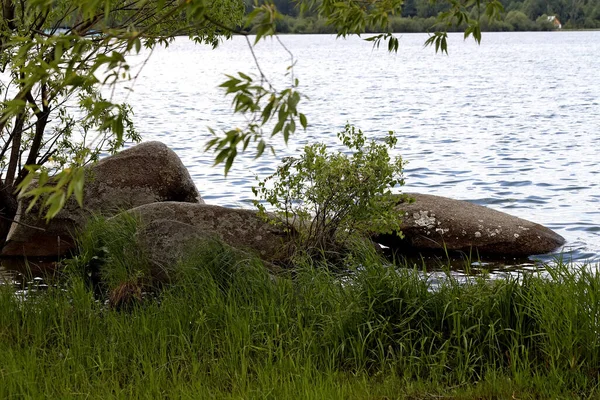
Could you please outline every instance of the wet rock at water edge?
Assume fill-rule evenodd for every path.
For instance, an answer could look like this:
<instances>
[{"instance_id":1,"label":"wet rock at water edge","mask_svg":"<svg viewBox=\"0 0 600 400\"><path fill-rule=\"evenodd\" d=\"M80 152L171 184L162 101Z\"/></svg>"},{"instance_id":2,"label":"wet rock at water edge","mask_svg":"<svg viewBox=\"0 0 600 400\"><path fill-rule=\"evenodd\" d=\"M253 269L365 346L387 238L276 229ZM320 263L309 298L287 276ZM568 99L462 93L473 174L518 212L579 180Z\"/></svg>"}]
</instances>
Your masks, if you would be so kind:
<instances>
[{"instance_id":1,"label":"wet rock at water edge","mask_svg":"<svg viewBox=\"0 0 600 400\"><path fill-rule=\"evenodd\" d=\"M84 189L84 208L79 207L74 198L69 199L63 210L48 223L39 216L39 210L35 208L25 215L24 211L28 205L28 199L21 199L15 219L2 252L2 256L55 257L63 255L73 247L72 235L83 226L92 213L102 214L108 216L114 215L120 211L148 203L167 201L174 201L198 203L203 202L187 170L177 155L163 143L154 141L143 143L106 158L87 168Z\"/></svg>"},{"instance_id":2,"label":"wet rock at water edge","mask_svg":"<svg viewBox=\"0 0 600 400\"><path fill-rule=\"evenodd\" d=\"M523 257L551 252L564 244L565 239L550 229L536 223L485 207L471 203L438 196L413 193L407 193L408 197L413 198L413 203L403 202L398 205L398 210L405 212L401 230L405 237L401 239L395 234L377 235L374 240L393 249L416 252L445 250L454 251L462 251L468 253L506 257Z\"/></svg>"},{"instance_id":3,"label":"wet rock at water edge","mask_svg":"<svg viewBox=\"0 0 600 400\"><path fill-rule=\"evenodd\" d=\"M291 235L282 228L264 221L255 210L233 209L212 205L176 202L162 202L143 205L127 211L139 218L142 224L146 225L156 221L164 220L175 221L194 227L197 236L215 237L234 248L252 253L264 260L270 262L285 261L289 255L288 246ZM192 228L185 227L184 232Z\"/></svg>"}]
</instances>

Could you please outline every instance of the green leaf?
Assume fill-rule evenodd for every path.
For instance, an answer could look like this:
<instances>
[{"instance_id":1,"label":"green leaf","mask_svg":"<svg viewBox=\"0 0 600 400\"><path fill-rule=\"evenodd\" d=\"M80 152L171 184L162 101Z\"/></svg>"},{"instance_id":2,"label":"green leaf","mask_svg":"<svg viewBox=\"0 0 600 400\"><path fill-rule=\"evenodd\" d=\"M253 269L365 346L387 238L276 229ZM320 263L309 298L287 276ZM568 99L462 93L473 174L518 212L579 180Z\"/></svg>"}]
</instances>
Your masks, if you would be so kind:
<instances>
[{"instance_id":1,"label":"green leaf","mask_svg":"<svg viewBox=\"0 0 600 400\"><path fill-rule=\"evenodd\" d=\"M45 205L50 206L46 212L45 219L49 220L56 216L58 213L64 206L66 199L66 195L64 191L60 190L56 191L49 196L45 202Z\"/></svg>"},{"instance_id":2,"label":"green leaf","mask_svg":"<svg viewBox=\"0 0 600 400\"><path fill-rule=\"evenodd\" d=\"M272 97L263 110L262 115L262 122L263 126L271 117L276 103L276 98Z\"/></svg>"},{"instance_id":3,"label":"green leaf","mask_svg":"<svg viewBox=\"0 0 600 400\"><path fill-rule=\"evenodd\" d=\"M229 148L225 148L219 152L215 158L215 162L214 162L213 166L215 166L223 162L229 156L231 149Z\"/></svg>"},{"instance_id":4,"label":"green leaf","mask_svg":"<svg viewBox=\"0 0 600 400\"><path fill-rule=\"evenodd\" d=\"M224 173L226 177L230 169L237 154L237 150L234 148L232 148L230 153L227 159Z\"/></svg>"},{"instance_id":5,"label":"green leaf","mask_svg":"<svg viewBox=\"0 0 600 400\"><path fill-rule=\"evenodd\" d=\"M303 128L306 130L307 126L307 119L305 115L301 113L299 115L300 122Z\"/></svg>"},{"instance_id":6,"label":"green leaf","mask_svg":"<svg viewBox=\"0 0 600 400\"><path fill-rule=\"evenodd\" d=\"M255 159L258 159L263 153L265 149L266 143L263 141L265 140L260 140L257 146L257 155L256 153Z\"/></svg>"},{"instance_id":7,"label":"green leaf","mask_svg":"<svg viewBox=\"0 0 600 400\"><path fill-rule=\"evenodd\" d=\"M76 200L80 207L84 206L83 205L84 186L85 180L85 172L84 168L80 167L75 174L71 182Z\"/></svg>"},{"instance_id":8,"label":"green leaf","mask_svg":"<svg viewBox=\"0 0 600 400\"><path fill-rule=\"evenodd\" d=\"M238 72L239 76L246 80L246 81L251 82L252 82L252 78L249 76L241 72Z\"/></svg>"}]
</instances>

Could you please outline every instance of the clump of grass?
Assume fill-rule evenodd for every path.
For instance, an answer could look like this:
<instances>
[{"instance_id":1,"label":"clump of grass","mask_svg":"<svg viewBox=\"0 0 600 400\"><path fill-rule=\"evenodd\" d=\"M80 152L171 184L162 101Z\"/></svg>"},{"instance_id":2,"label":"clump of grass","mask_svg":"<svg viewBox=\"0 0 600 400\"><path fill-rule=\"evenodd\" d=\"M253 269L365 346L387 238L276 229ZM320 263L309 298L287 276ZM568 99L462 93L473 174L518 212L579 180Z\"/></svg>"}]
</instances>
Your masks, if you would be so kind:
<instances>
[{"instance_id":1,"label":"clump of grass","mask_svg":"<svg viewBox=\"0 0 600 400\"><path fill-rule=\"evenodd\" d=\"M151 265L144 251L139 245L136 236L140 223L133 214L123 213L110 219L100 216L96 216L90 219L85 229L77 236L77 255L65 263L65 269L70 277L77 277L87 284L95 293L97 297L110 297L110 303L120 306L134 301L142 291L152 289L154 285L152 278Z\"/></svg>"},{"instance_id":2,"label":"clump of grass","mask_svg":"<svg viewBox=\"0 0 600 400\"><path fill-rule=\"evenodd\" d=\"M81 392L91 397L284 398L425 398L438 395L454 398L592 398L598 395L600 364L600 309L597 301L600 273L588 267L559 264L548 269L548 274L527 274L490 281L479 277L460 283L451 276L434 287L426 274L414 269L388 263L367 248L347 259L351 271L344 275L330 271L322 258L303 258L288 275L272 277L259 260L236 251L214 240L198 247L178 265L176 278L140 308L136 303L125 313L97 302L84 274L74 275L62 289L52 288L25 302L13 296L9 287L0 287L0 397L72 397ZM115 251L109 241L95 241L108 249L107 264L121 269L133 250Z\"/></svg>"}]
</instances>

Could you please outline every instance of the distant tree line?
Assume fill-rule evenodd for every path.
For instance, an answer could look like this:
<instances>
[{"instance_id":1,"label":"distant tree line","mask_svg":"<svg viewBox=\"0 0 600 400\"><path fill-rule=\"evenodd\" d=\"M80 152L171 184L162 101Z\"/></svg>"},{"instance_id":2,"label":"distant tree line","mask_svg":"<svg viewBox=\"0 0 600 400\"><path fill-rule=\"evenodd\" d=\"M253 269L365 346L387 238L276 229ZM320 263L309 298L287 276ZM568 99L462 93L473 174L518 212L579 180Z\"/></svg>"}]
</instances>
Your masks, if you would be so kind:
<instances>
[{"instance_id":1,"label":"distant tree line","mask_svg":"<svg viewBox=\"0 0 600 400\"><path fill-rule=\"evenodd\" d=\"M502 21L488 21L482 8L480 17L476 8L472 10L470 17L479 19L483 31L542 31L558 29L556 25L549 20L548 16L555 16L560 22L563 29L600 29L600 0L500 0L504 8L505 13ZM438 14L446 11L450 6L448 1L422 0L405 0L401 15L390 18L389 27L389 32L422 32L434 30ZM335 29L327 24L326 21L310 10L301 10L295 0L269 0L276 5L278 11L282 16L277 22L278 33L335 33ZM255 0L245 0L248 11L252 9ZM453 27L453 30L460 31L463 27Z\"/></svg>"}]
</instances>

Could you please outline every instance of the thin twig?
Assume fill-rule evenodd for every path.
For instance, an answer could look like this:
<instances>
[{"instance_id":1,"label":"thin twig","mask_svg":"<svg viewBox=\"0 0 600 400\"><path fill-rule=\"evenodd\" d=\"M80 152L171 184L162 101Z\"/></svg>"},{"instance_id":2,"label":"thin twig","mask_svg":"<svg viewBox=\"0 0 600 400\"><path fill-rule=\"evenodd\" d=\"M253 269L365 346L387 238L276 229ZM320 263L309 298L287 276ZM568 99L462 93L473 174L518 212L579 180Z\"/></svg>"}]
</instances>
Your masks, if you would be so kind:
<instances>
[{"instance_id":1,"label":"thin twig","mask_svg":"<svg viewBox=\"0 0 600 400\"><path fill-rule=\"evenodd\" d=\"M295 64L294 57L293 53L287 48L278 35L274 35L276 39L282 47L290 56L291 62L290 69L291 73L292 85L293 87L295 85L294 72L294 68Z\"/></svg>"},{"instance_id":2,"label":"thin twig","mask_svg":"<svg viewBox=\"0 0 600 400\"><path fill-rule=\"evenodd\" d=\"M254 60L256 66L258 70L261 77L261 83L266 82L270 89L275 90L275 89L266 76L263 72L261 68L253 48L252 44L251 44L248 36L245 36L246 41L249 49Z\"/></svg>"},{"instance_id":3,"label":"thin twig","mask_svg":"<svg viewBox=\"0 0 600 400\"><path fill-rule=\"evenodd\" d=\"M129 91L125 97L124 102L127 102L129 96L133 90L134 87L142 71L146 66L148 62L154 51L155 47L152 47L149 54L148 55L143 62L140 68L136 74L131 81L132 83L129 88Z\"/></svg>"},{"instance_id":4,"label":"thin twig","mask_svg":"<svg viewBox=\"0 0 600 400\"><path fill-rule=\"evenodd\" d=\"M22 225L26 227L46 232L46 229L34 226L6 217L0 214L0 218L15 224Z\"/></svg>"}]
</instances>

